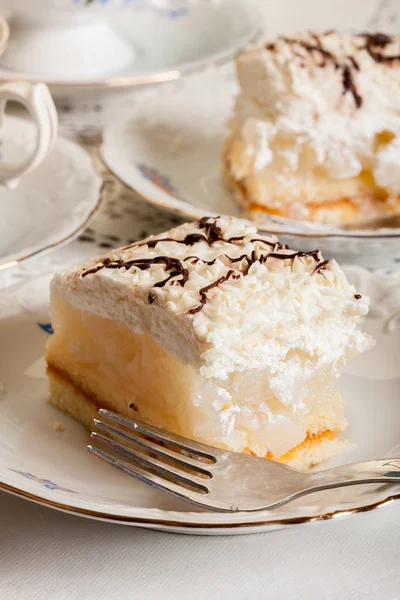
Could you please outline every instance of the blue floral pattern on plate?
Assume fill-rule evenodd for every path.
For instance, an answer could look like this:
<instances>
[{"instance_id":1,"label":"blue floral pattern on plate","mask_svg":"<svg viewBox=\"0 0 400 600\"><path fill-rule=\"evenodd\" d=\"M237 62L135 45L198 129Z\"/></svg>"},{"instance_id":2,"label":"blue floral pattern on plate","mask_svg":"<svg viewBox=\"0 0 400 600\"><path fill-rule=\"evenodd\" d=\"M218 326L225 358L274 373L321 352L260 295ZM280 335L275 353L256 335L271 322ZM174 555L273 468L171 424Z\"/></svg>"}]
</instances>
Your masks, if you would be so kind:
<instances>
[{"instance_id":1,"label":"blue floral pattern on plate","mask_svg":"<svg viewBox=\"0 0 400 600\"><path fill-rule=\"evenodd\" d=\"M51 323L43 323L37 322L37 324L45 333L50 334L50 335L54 333Z\"/></svg>"},{"instance_id":2,"label":"blue floral pattern on plate","mask_svg":"<svg viewBox=\"0 0 400 600\"><path fill-rule=\"evenodd\" d=\"M166 16L171 19L178 19L188 15L189 11L188 8L181 8L172 10L164 9L155 9L155 12L162 15Z\"/></svg>"},{"instance_id":3,"label":"blue floral pattern on plate","mask_svg":"<svg viewBox=\"0 0 400 600\"><path fill-rule=\"evenodd\" d=\"M48 479L42 478L35 475L31 473L18 470L14 469L9 469L9 470L22 476L28 479L38 482L46 488L50 490L55 491L54 490L67 492L76 494L79 492L66 488L62 487Z\"/></svg>"},{"instance_id":4,"label":"blue floral pattern on plate","mask_svg":"<svg viewBox=\"0 0 400 600\"><path fill-rule=\"evenodd\" d=\"M171 19L178 19L185 16L189 13L189 9L186 7L181 7L173 9L171 8L165 8L154 6L153 7L150 2L150 6L145 6L145 8L151 8L155 13L160 15L165 16ZM84 6L88 6L97 4L100 5L104 5L108 4L114 0L72 0L73 4L79 4ZM135 2L135 0L121 0L120 3L123 4L141 4L141 2Z\"/></svg>"},{"instance_id":5,"label":"blue floral pattern on plate","mask_svg":"<svg viewBox=\"0 0 400 600\"><path fill-rule=\"evenodd\" d=\"M162 190L168 193L177 194L179 193L178 189L172 184L170 178L164 175L157 170L157 168L148 166L140 162L137 166L139 170L142 174L144 178L150 181L156 186Z\"/></svg>"}]
</instances>

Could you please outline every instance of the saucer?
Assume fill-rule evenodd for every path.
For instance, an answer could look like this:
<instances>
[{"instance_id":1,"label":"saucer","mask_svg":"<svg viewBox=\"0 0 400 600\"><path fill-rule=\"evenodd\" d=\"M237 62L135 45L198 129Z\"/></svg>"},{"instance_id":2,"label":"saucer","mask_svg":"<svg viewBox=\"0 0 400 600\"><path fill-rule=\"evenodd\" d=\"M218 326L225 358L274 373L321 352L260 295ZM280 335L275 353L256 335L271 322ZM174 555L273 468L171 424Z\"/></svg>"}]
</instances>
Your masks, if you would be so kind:
<instances>
[{"instance_id":1,"label":"saucer","mask_svg":"<svg viewBox=\"0 0 400 600\"><path fill-rule=\"evenodd\" d=\"M245 0L230 0L226 2L198 2L181 11L167 11L155 8L134 8L130 11L118 12L107 21L125 41L132 46L132 61L122 69L100 75L86 76L79 75L67 70L54 76L46 76L45 72L20 72L0 67L0 80L23 79L29 81L43 81L51 87L53 94L63 93L70 88L120 88L157 83L178 79L183 75L211 65L218 64L229 60L243 47L255 40L260 33L258 14Z\"/></svg>"},{"instance_id":2,"label":"saucer","mask_svg":"<svg viewBox=\"0 0 400 600\"><path fill-rule=\"evenodd\" d=\"M78 144L66 139L58 138L52 151L34 171L22 177L18 187L12 190L0 186L0 270L11 266L40 253L70 241L83 230L100 203L101 178L97 173L88 154ZM0 131L0 161L6 157L7 161L21 160L21 156L29 153L35 139L35 127L31 123L15 117L6 117Z\"/></svg>"},{"instance_id":3,"label":"saucer","mask_svg":"<svg viewBox=\"0 0 400 600\"><path fill-rule=\"evenodd\" d=\"M179 89L171 87L162 94L138 97L130 116L111 123L103 131L102 157L109 169L125 184L150 203L180 215L187 220L195 220L203 216L224 214L244 218L243 210L233 193L226 187L221 170L221 157L224 140L227 133L227 124L238 88L235 77L231 69L224 68L213 74L201 74ZM276 233L284 243L304 251L318 247L327 258L334 257L342 262L360 264L367 267L393 269L400 260L399 240L400 228L350 231L319 224L264 215L256 223L260 231Z\"/></svg>"},{"instance_id":4,"label":"saucer","mask_svg":"<svg viewBox=\"0 0 400 600\"><path fill-rule=\"evenodd\" d=\"M175 532L207 535L253 533L352 515L388 505L400 496L400 485L361 485L316 493L270 511L229 513L207 512L128 476L88 453L85 449L91 438L84 427L49 404L44 355L46 341L52 332L49 314L49 275L38 279L31 278L11 290L4 290L0 296L0 489L56 509L90 518ZM349 423L345 436L349 443L343 454L323 464L322 468L380 457L394 458L399 456L400 382L398 364L400 345L400 308L399 279L379 277L359 267L349 267L346 273L361 292L371 296L371 310L362 327L376 339L376 346L368 352L349 360L338 386L346 402L346 413Z\"/></svg>"}]
</instances>

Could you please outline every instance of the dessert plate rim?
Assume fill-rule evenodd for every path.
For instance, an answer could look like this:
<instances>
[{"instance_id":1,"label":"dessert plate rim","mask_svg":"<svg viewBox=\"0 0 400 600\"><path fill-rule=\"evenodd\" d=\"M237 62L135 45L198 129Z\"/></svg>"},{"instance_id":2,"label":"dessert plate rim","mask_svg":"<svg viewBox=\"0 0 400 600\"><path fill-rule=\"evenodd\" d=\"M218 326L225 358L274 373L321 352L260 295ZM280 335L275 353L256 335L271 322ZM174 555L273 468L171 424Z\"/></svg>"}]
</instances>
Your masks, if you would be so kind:
<instances>
[{"instance_id":1,"label":"dessert plate rim","mask_svg":"<svg viewBox=\"0 0 400 600\"><path fill-rule=\"evenodd\" d=\"M192 512L190 505L186 510L179 505L164 503L153 497L149 505L145 500L149 497L130 484L135 481L105 464L109 471L103 473L101 461L83 452L89 437L82 426L76 423L45 402L43 374L37 375L38 342L40 352L50 331L45 315L48 309L48 290L49 276L38 278L31 277L9 290L4 290L0 305L0 333L4 327L7 334L7 350L0 343L0 355L10 363L0 370L0 405L2 437L8 432L7 423L13 424L7 441L0 445L0 489L46 506L80 516L118 523L182 533L218 535L261 532L299 524L328 520L369 511L391 504L400 498L400 489L390 486L371 488L371 494L362 490L363 486L354 489L350 496L309 500L299 506L287 505L284 512L231 513ZM386 351L393 354L400 343L400 301L400 277L385 278L360 267L351 266L346 270L362 293L372 294L373 306L368 324L387 346ZM375 373L369 373L369 366L377 359L373 355L368 363L363 363L349 372L351 385L359 386L355 390L362 390L363 403L371 401L363 396L373 380L377 385L391 386L391 396L397 395L392 382L398 379L393 360L388 371L386 359ZM390 442L384 440L382 453L398 454L400 447L396 431ZM85 464L70 464L65 452L69 447ZM37 455L31 457L26 453L30 443L35 441L38 445ZM122 488L113 487L114 473L124 478ZM41 462L43 449L47 452L52 447L52 461ZM388 405L385 420L376 426L393 419L393 404ZM66 431L54 431L54 418L65 424ZM21 331L23 331L26 355L19 357ZM84 482L86 474L99 469L91 483ZM29 417L29 411L41 426L36 430ZM396 448L389 450L386 444L394 443ZM28 357L35 362L27 367ZM359 404L352 407L358 415ZM19 412L10 418L10 410ZM16 363L16 355L21 362L20 368ZM65 466L60 469L60 456ZM109 491L104 495L104 484ZM374 409L369 416L376 417ZM374 401L376 392L371 391ZM9 367L14 372L8 375Z\"/></svg>"},{"instance_id":2,"label":"dessert plate rim","mask_svg":"<svg viewBox=\"0 0 400 600\"><path fill-rule=\"evenodd\" d=\"M223 521L214 522L206 520L209 513L193 513L187 512L183 513L191 518L195 515L201 515L203 519L194 521L188 520L179 520L179 513L172 511L160 511L160 517L156 518L115 514L110 512L103 512L75 506L65 503L56 502L42 496L31 493L25 490L0 481L0 490L50 508L78 516L106 522L115 523L178 533L208 535L215 535L259 533L268 530L274 530L295 525L309 524L320 521L327 521L339 518L348 517L356 514L369 512L391 504L400 499L400 492L392 494L375 502L354 507L334 510L324 513L317 513L305 516L298 516L276 519L257 518L257 513L232 513L232 515L242 516L243 520L229 520L229 516ZM255 516L255 520L244 519L248 514ZM170 518L162 517L162 515L171 515Z\"/></svg>"}]
</instances>

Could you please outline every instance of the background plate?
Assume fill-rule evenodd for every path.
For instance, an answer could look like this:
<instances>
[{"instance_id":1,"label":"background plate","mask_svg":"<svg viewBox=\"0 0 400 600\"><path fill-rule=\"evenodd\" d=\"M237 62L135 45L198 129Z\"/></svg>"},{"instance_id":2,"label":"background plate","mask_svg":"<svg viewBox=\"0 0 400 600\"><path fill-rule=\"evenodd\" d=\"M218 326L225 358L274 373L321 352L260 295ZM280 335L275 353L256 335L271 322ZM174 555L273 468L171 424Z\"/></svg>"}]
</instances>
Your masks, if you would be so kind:
<instances>
[{"instance_id":1,"label":"background plate","mask_svg":"<svg viewBox=\"0 0 400 600\"><path fill-rule=\"evenodd\" d=\"M233 72L225 70L205 79L201 75L182 89L171 89L166 93L138 99L131 115L105 127L103 139L102 156L109 169L128 186L149 202L190 219L196 219L205 215L226 214L236 216L242 216L242 209L234 195L226 188L221 173L221 153L227 130L227 121L231 114L237 87ZM400 229L380 230L374 232L360 231L349 233L339 229L311 223L264 216L256 222L261 230L277 233L283 242L304 251L312 250L318 247L327 258L335 257L341 262L360 264L369 267L387 267L400 259Z\"/></svg>"},{"instance_id":2,"label":"background plate","mask_svg":"<svg viewBox=\"0 0 400 600\"><path fill-rule=\"evenodd\" d=\"M30 81L43 81L51 86L53 93L59 93L69 87L96 88L100 87L115 88L143 85L178 79L182 75L192 72L204 67L230 60L238 51L258 37L260 31L258 14L251 2L240 0L226 0L222 2L196 2L185 11L171 12L153 9L128 9L108 15L108 22L127 40L131 42L136 54L134 61L122 70L90 78L74 76L65 72L57 77L44 77L39 73L19 73L0 67L0 78L5 80L16 79L24 79Z\"/></svg>"}]
</instances>

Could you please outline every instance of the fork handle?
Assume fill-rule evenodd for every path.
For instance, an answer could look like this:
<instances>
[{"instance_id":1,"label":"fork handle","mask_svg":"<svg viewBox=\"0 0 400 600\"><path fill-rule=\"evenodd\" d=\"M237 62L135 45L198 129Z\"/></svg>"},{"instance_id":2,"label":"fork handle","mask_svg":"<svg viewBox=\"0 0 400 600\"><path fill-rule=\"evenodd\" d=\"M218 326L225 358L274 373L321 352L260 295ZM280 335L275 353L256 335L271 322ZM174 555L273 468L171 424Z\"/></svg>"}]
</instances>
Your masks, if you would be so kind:
<instances>
[{"instance_id":1,"label":"fork handle","mask_svg":"<svg viewBox=\"0 0 400 600\"><path fill-rule=\"evenodd\" d=\"M400 483L400 458L387 458L376 460L356 463L333 468L321 471L317 471L312 474L312 482L316 487L327 488L331 488L366 483Z\"/></svg>"}]
</instances>

